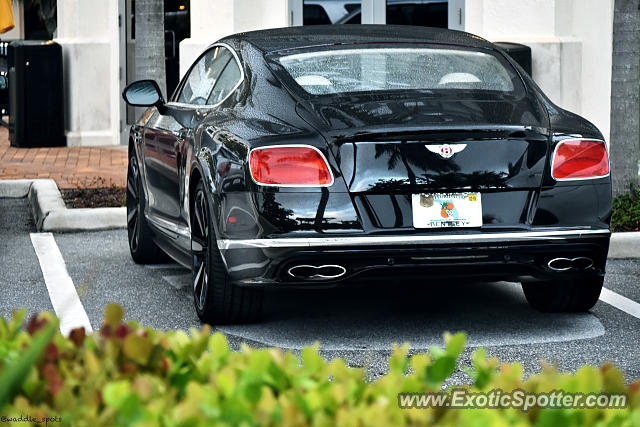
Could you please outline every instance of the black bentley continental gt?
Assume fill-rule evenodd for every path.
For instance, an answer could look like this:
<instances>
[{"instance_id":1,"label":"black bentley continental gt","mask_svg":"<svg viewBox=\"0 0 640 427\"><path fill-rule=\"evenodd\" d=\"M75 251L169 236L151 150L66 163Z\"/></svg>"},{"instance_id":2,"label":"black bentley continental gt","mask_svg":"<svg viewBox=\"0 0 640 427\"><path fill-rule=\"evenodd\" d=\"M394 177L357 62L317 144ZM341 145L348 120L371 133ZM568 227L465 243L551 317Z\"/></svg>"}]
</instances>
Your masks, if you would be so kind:
<instances>
[{"instance_id":1,"label":"black bentley continental gt","mask_svg":"<svg viewBox=\"0 0 640 427\"><path fill-rule=\"evenodd\" d=\"M122 95L128 104L149 107L130 131L127 191L128 235L132 258L140 264L160 261L165 253L192 270L195 308L202 321L217 324L249 321L258 318L265 288L326 287L359 278L394 276L418 277L422 286L437 286L437 278L520 281L529 304L541 311L588 311L597 301L602 287L610 236L611 190L607 144L594 124L553 104L513 60L493 44L471 34L433 28L361 25L285 28L236 34L212 44L195 62L167 102L153 81L138 81L128 86Z\"/></svg>"}]
</instances>

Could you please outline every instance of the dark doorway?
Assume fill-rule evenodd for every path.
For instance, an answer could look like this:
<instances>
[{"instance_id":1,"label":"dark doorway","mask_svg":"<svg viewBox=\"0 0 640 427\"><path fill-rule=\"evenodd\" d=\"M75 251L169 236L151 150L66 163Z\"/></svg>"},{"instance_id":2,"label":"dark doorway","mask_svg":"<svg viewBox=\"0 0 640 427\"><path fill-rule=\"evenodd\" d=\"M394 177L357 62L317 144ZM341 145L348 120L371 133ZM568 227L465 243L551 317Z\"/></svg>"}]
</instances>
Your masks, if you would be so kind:
<instances>
[{"instance_id":1,"label":"dark doorway","mask_svg":"<svg viewBox=\"0 0 640 427\"><path fill-rule=\"evenodd\" d=\"M24 32L26 40L51 40L54 36L57 26L57 0L26 0L23 5L24 9Z\"/></svg>"}]
</instances>

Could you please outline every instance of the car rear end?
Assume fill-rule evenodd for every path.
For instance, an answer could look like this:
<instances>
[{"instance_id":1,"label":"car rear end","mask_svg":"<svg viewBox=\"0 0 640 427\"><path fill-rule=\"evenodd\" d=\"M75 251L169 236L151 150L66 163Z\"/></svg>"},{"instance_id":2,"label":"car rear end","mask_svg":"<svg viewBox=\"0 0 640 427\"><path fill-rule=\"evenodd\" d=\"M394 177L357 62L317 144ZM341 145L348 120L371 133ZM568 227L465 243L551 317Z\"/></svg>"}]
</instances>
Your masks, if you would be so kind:
<instances>
[{"instance_id":1,"label":"car rear end","mask_svg":"<svg viewBox=\"0 0 640 427\"><path fill-rule=\"evenodd\" d=\"M354 278L417 275L428 282L437 277L456 277L530 282L560 279L577 280L604 275L610 234L611 196L607 148L599 132L585 120L554 107L497 49L436 44L380 44L304 48L266 56L280 82L298 99L297 113L320 136L308 139L267 144L248 153L250 172L256 192L245 200L228 201L229 210L244 205L254 213L233 215L234 225L227 225L218 244L236 284L251 286L328 286Z\"/></svg>"}]
</instances>

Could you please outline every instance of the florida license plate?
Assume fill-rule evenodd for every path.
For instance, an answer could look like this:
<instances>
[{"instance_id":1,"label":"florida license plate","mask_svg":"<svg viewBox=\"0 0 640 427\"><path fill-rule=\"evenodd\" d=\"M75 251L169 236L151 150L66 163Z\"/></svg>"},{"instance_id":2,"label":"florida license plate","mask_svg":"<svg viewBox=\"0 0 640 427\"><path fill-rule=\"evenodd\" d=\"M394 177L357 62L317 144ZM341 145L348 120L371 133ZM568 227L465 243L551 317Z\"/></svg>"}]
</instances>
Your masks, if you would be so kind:
<instances>
[{"instance_id":1,"label":"florida license plate","mask_svg":"<svg viewBox=\"0 0 640 427\"><path fill-rule=\"evenodd\" d=\"M459 227L482 227L482 216L481 193L422 193L412 195L413 224L415 228L436 228Z\"/></svg>"}]
</instances>

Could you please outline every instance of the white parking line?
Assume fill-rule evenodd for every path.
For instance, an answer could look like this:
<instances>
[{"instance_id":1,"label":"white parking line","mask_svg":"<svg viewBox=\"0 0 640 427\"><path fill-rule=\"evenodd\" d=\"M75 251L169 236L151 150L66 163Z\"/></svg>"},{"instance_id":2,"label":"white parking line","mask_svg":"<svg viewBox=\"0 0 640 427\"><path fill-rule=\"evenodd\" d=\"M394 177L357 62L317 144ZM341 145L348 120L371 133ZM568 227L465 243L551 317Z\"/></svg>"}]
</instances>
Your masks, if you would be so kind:
<instances>
[{"instance_id":1,"label":"white parking line","mask_svg":"<svg viewBox=\"0 0 640 427\"><path fill-rule=\"evenodd\" d=\"M610 290L606 288L603 288L600 296L600 300L611 305L616 308L622 311L635 317L640 319L640 304L615 292Z\"/></svg>"},{"instance_id":2,"label":"white parking line","mask_svg":"<svg viewBox=\"0 0 640 427\"><path fill-rule=\"evenodd\" d=\"M51 233L31 233L30 235L33 246L37 255L50 298L56 314L60 320L60 331L66 337L73 328L84 327L87 334L93 331L87 315L78 296L73 282L67 271L65 263L53 236Z\"/></svg>"}]
</instances>

